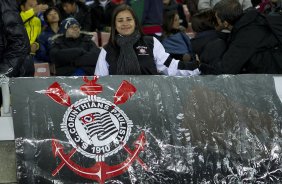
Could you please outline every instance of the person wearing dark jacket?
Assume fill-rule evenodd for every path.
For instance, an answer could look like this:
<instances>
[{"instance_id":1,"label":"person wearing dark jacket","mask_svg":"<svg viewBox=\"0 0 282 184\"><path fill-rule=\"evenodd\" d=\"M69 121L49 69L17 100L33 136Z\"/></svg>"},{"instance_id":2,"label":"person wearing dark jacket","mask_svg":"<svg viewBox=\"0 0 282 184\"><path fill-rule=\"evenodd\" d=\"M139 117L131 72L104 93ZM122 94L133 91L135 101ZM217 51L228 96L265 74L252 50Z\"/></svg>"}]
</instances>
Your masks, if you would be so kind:
<instances>
[{"instance_id":1,"label":"person wearing dark jacket","mask_svg":"<svg viewBox=\"0 0 282 184\"><path fill-rule=\"evenodd\" d=\"M56 5L59 9L61 14L61 18L64 19L71 17L75 18L79 23L81 27L81 30L86 31L92 31L92 26L90 10L88 6L81 2L76 0L61 0L61 4Z\"/></svg>"},{"instance_id":2,"label":"person wearing dark jacket","mask_svg":"<svg viewBox=\"0 0 282 184\"><path fill-rule=\"evenodd\" d=\"M92 30L95 31L104 31L109 32L110 30L111 18L113 11L117 5L112 2L110 1L112 0L97 0L92 4L90 8L91 14L91 18L93 25Z\"/></svg>"},{"instance_id":3,"label":"person wearing dark jacket","mask_svg":"<svg viewBox=\"0 0 282 184\"><path fill-rule=\"evenodd\" d=\"M16 0L1 0L0 3L0 62L0 74L2 75L4 74L9 77L16 77L24 75L22 68L24 61L29 54L30 50L29 40L24 26L18 10Z\"/></svg>"},{"instance_id":4,"label":"person wearing dark jacket","mask_svg":"<svg viewBox=\"0 0 282 184\"><path fill-rule=\"evenodd\" d=\"M192 48L194 52L198 57L199 61L208 64L212 64L212 63L220 58L224 52L226 48L226 37L230 34L217 31L216 29L217 23L215 15L213 10L209 9L211 10L207 10L200 12L197 13L191 18L192 28L195 33L195 37L191 39Z\"/></svg>"},{"instance_id":5,"label":"person wearing dark jacket","mask_svg":"<svg viewBox=\"0 0 282 184\"><path fill-rule=\"evenodd\" d=\"M46 62L50 63L49 52L51 46L51 42L50 41L53 36L58 33L60 24L60 17L59 10L55 7L50 7L45 11L43 15L44 17L44 21L45 21L47 25L46 29L42 32L41 33L38 38L39 48L36 53L36 60L40 62Z\"/></svg>"},{"instance_id":6,"label":"person wearing dark jacket","mask_svg":"<svg viewBox=\"0 0 282 184\"><path fill-rule=\"evenodd\" d=\"M203 73L218 74L229 74L252 73L278 73L278 67L274 61L280 59L275 57L274 52L282 52L276 49L279 43L269 27L264 16L263 16L257 11L253 9L243 12L242 7L237 0L223 0L216 4L214 8L219 26L231 31L226 50L220 60L211 66L209 65L201 64L200 69Z\"/></svg>"},{"instance_id":7,"label":"person wearing dark jacket","mask_svg":"<svg viewBox=\"0 0 282 184\"><path fill-rule=\"evenodd\" d=\"M51 62L55 64L55 75L60 76L76 76L89 75L93 75L93 70L95 69L96 63L100 50L91 39L93 35L90 35L84 32L80 32L80 27L78 22L73 18L67 18L61 22L60 31L64 34L55 36L50 52L50 56Z\"/></svg>"}]
</instances>

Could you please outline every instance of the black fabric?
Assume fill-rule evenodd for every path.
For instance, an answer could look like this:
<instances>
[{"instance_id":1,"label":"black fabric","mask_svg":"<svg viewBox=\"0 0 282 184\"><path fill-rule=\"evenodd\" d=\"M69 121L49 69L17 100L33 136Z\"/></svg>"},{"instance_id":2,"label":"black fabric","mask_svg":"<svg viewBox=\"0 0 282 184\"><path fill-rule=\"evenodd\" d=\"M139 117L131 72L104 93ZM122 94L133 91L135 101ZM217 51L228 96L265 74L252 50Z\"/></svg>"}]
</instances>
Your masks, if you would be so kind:
<instances>
[{"instance_id":1,"label":"black fabric","mask_svg":"<svg viewBox=\"0 0 282 184\"><path fill-rule=\"evenodd\" d=\"M34 77L35 70L34 63L34 59L35 61L34 55L27 55L27 56L24 61L22 65L20 70L21 72L21 76L28 77Z\"/></svg>"},{"instance_id":2,"label":"black fabric","mask_svg":"<svg viewBox=\"0 0 282 184\"><path fill-rule=\"evenodd\" d=\"M181 70L194 70L198 68L199 68L199 66L197 62L195 61L189 61L187 62L183 61L179 61L178 65L178 69Z\"/></svg>"},{"instance_id":3,"label":"black fabric","mask_svg":"<svg viewBox=\"0 0 282 184\"><path fill-rule=\"evenodd\" d=\"M106 27L110 27L111 25L111 17L114 10L117 5L111 2L110 2L106 5L105 10L102 6L98 5L101 3L99 1L95 1L91 6L90 8L91 16L91 20L93 24L92 26L92 30L95 31L105 31L104 28Z\"/></svg>"},{"instance_id":4,"label":"black fabric","mask_svg":"<svg viewBox=\"0 0 282 184\"><path fill-rule=\"evenodd\" d=\"M117 39L116 40L117 44L120 48L120 51L119 56L117 62L117 74L120 75L139 75L142 73L141 72L137 56L136 55L134 48L134 44L139 40L141 36L139 32L137 31L134 32L134 33L128 36L117 35Z\"/></svg>"},{"instance_id":5,"label":"black fabric","mask_svg":"<svg viewBox=\"0 0 282 184\"><path fill-rule=\"evenodd\" d=\"M0 3L0 74L5 74L10 77L16 77L21 75L21 68L26 56L30 53L30 47L28 37L24 26L21 18L18 11L16 2L13 0L1 0Z\"/></svg>"},{"instance_id":6,"label":"black fabric","mask_svg":"<svg viewBox=\"0 0 282 184\"><path fill-rule=\"evenodd\" d=\"M172 57L170 56L169 56L164 63L165 66L168 67L170 66L168 65L170 65L172 61Z\"/></svg>"},{"instance_id":7,"label":"black fabric","mask_svg":"<svg viewBox=\"0 0 282 184\"><path fill-rule=\"evenodd\" d=\"M61 76L71 76L77 68L82 68L86 73L86 75L93 75L97 61L100 50L94 43L91 39L91 36L87 35L81 33L80 37L76 39L70 38L66 38L63 36L57 38L51 46L50 55L51 62L55 64L56 71L56 75Z\"/></svg>"},{"instance_id":8,"label":"black fabric","mask_svg":"<svg viewBox=\"0 0 282 184\"><path fill-rule=\"evenodd\" d=\"M268 15L267 14L266 19L269 26L271 30L276 37L280 43L281 45L282 43L282 13L274 13L270 15Z\"/></svg>"},{"instance_id":9,"label":"black fabric","mask_svg":"<svg viewBox=\"0 0 282 184\"><path fill-rule=\"evenodd\" d=\"M142 75L157 75L159 74L156 68L153 53L154 44L153 37L149 36L142 36L134 46L135 51L138 59L141 72ZM117 60L119 56L120 48L121 47L116 47L111 44L111 42L110 42L103 48L107 51L106 60L109 65L109 74L112 75L117 75ZM146 52L141 52L142 50Z\"/></svg>"}]
</instances>

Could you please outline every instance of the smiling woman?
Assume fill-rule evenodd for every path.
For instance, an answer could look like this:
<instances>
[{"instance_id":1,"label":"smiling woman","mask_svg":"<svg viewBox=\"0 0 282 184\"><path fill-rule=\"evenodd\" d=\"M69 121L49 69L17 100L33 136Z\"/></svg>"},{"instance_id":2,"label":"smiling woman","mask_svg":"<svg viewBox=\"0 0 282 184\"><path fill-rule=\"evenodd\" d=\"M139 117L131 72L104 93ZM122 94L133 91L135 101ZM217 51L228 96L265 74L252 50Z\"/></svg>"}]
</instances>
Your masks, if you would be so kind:
<instances>
[{"instance_id":1,"label":"smiling woman","mask_svg":"<svg viewBox=\"0 0 282 184\"><path fill-rule=\"evenodd\" d=\"M185 62L172 59L169 54L165 52L163 45L155 38L151 36L146 36L142 33L140 25L131 7L124 4L116 8L113 14L111 25L111 33L109 41L101 50L97 63L95 71L95 75L103 76L108 75L157 75L161 74L170 75L184 75L186 76L199 74L199 72L197 64L193 62Z\"/></svg>"}]
</instances>

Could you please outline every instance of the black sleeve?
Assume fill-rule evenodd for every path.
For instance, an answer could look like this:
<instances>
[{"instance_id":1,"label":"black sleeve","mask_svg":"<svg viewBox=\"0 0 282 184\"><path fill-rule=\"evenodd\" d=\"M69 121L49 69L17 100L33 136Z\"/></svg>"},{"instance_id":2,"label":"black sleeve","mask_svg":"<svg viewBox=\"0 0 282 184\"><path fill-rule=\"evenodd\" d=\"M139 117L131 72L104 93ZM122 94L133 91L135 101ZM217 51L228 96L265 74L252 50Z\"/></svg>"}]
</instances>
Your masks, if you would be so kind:
<instances>
[{"instance_id":1,"label":"black sleeve","mask_svg":"<svg viewBox=\"0 0 282 184\"><path fill-rule=\"evenodd\" d=\"M21 18L18 11L16 1L14 0L1 0L1 20L3 23L3 28L4 38L7 46L4 51L3 58L3 63L1 63L0 72L5 74L9 70L13 70L6 76L12 77L16 77L20 75L21 66L25 59L29 55L30 49L29 40L24 26Z\"/></svg>"},{"instance_id":2,"label":"black sleeve","mask_svg":"<svg viewBox=\"0 0 282 184\"><path fill-rule=\"evenodd\" d=\"M55 45L54 47L53 45L50 51L50 58L53 63L58 67L61 66L69 65L73 65L76 60L81 56L87 52L87 51L82 48L69 48L61 49L57 46Z\"/></svg>"}]
</instances>

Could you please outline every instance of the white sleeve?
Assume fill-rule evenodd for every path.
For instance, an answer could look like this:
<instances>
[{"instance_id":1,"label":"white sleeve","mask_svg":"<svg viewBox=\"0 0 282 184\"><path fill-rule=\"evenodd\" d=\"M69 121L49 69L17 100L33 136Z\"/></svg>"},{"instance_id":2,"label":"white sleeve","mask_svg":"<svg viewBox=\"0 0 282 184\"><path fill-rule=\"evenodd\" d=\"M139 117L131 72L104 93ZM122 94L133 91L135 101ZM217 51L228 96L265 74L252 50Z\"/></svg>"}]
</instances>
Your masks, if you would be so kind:
<instances>
[{"instance_id":1,"label":"white sleeve","mask_svg":"<svg viewBox=\"0 0 282 184\"><path fill-rule=\"evenodd\" d=\"M173 76L181 76L199 75L200 73L201 72L197 69L193 70L182 70L178 69L179 60L176 60L169 57L171 55L167 53L166 52L162 44L155 38L153 38L154 42L154 46L153 51L155 63L158 71L161 72L166 75Z\"/></svg>"},{"instance_id":2,"label":"white sleeve","mask_svg":"<svg viewBox=\"0 0 282 184\"><path fill-rule=\"evenodd\" d=\"M95 70L94 75L100 76L104 76L109 75L109 69L108 71L109 66L108 62L106 60L106 55L107 53L105 49L103 48L102 48L99 55L96 66Z\"/></svg>"}]
</instances>

